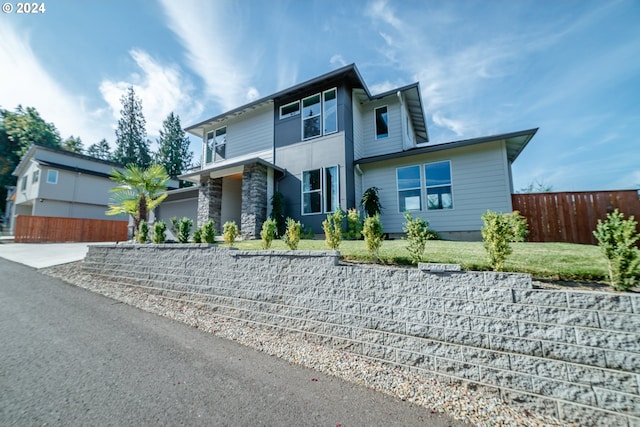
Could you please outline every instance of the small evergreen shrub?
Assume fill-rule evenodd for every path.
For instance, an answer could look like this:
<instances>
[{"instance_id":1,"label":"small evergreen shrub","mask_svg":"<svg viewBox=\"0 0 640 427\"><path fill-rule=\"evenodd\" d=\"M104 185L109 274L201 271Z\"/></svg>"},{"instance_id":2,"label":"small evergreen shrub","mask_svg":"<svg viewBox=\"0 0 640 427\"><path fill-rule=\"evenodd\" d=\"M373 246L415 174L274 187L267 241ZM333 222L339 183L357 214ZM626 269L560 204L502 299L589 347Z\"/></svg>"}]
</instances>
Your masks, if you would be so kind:
<instances>
[{"instance_id":1,"label":"small evergreen shrub","mask_svg":"<svg viewBox=\"0 0 640 427\"><path fill-rule=\"evenodd\" d=\"M405 212L405 219L406 221L403 227L403 231L407 234L408 243L407 247L412 263L417 264L421 261L426 247L427 242L430 238L432 236L428 227L428 222L419 217L413 218L410 212Z\"/></svg>"},{"instance_id":2,"label":"small evergreen shrub","mask_svg":"<svg viewBox=\"0 0 640 427\"><path fill-rule=\"evenodd\" d=\"M193 226L193 221L187 217L183 217L179 220L175 217L171 219L176 235L176 237L179 243L189 243L189 237L191 233L191 229Z\"/></svg>"},{"instance_id":3,"label":"small evergreen shrub","mask_svg":"<svg viewBox=\"0 0 640 427\"><path fill-rule=\"evenodd\" d=\"M198 228L196 228L193 233L192 238L193 243L201 243L202 241L202 228L200 227Z\"/></svg>"},{"instance_id":4,"label":"small evergreen shrub","mask_svg":"<svg viewBox=\"0 0 640 427\"><path fill-rule=\"evenodd\" d=\"M157 244L161 244L165 242L166 238L166 232L167 226L165 222L161 220L154 222L153 229L153 235L152 239L153 243Z\"/></svg>"},{"instance_id":5,"label":"small evergreen shrub","mask_svg":"<svg viewBox=\"0 0 640 427\"><path fill-rule=\"evenodd\" d=\"M481 231L483 239L483 245L487 253L489 263L495 272L503 269L506 258L513 252L510 243L513 237L513 230L512 223L506 215L498 213L489 210L482 215L484 226Z\"/></svg>"},{"instance_id":6,"label":"small evergreen shrub","mask_svg":"<svg viewBox=\"0 0 640 427\"><path fill-rule=\"evenodd\" d=\"M342 222L344 218L343 212L338 208L334 213L328 214L326 219L322 223L323 231L324 229L326 243L328 248L332 250L338 250L342 239Z\"/></svg>"},{"instance_id":7,"label":"small evergreen shrub","mask_svg":"<svg viewBox=\"0 0 640 427\"><path fill-rule=\"evenodd\" d=\"M355 208L347 210L347 224L348 230L346 234L346 239L351 240L359 240L362 236L362 222L359 210Z\"/></svg>"},{"instance_id":8,"label":"small evergreen shrub","mask_svg":"<svg viewBox=\"0 0 640 427\"><path fill-rule=\"evenodd\" d=\"M148 223L144 220L140 220L137 232L135 236L135 238L138 243L147 243L149 240L149 228Z\"/></svg>"},{"instance_id":9,"label":"small evergreen shrub","mask_svg":"<svg viewBox=\"0 0 640 427\"><path fill-rule=\"evenodd\" d=\"M302 230L302 226L300 222L295 221L291 218L287 218L286 223L286 229L283 235L282 239L287 246L291 250L297 250Z\"/></svg>"},{"instance_id":10,"label":"small evergreen shrub","mask_svg":"<svg viewBox=\"0 0 640 427\"><path fill-rule=\"evenodd\" d=\"M379 261L379 251L384 239L384 233L379 214L375 214L374 216L369 216L365 218L362 233L364 237L366 247L369 253L371 254L375 261Z\"/></svg>"},{"instance_id":11,"label":"small evergreen shrub","mask_svg":"<svg viewBox=\"0 0 640 427\"><path fill-rule=\"evenodd\" d=\"M276 221L277 227L277 236L281 236L284 234L286 227L286 219L284 215L285 205L285 199L283 194L277 191L273 195L271 199L272 211L270 217Z\"/></svg>"},{"instance_id":12,"label":"small evergreen shrub","mask_svg":"<svg viewBox=\"0 0 640 427\"><path fill-rule=\"evenodd\" d=\"M201 226L200 241L202 243L206 243L210 244L215 243L215 225L214 220L210 219Z\"/></svg>"},{"instance_id":13,"label":"small evergreen shrub","mask_svg":"<svg viewBox=\"0 0 640 427\"><path fill-rule=\"evenodd\" d=\"M636 245L640 236L637 232L637 223L632 216L625 220L624 215L617 208L613 213L609 213L605 221L598 220L596 230L592 232L598 241L598 245L607 259L610 284L613 289L621 291L626 291L640 284L640 253Z\"/></svg>"},{"instance_id":14,"label":"small evergreen shrub","mask_svg":"<svg viewBox=\"0 0 640 427\"><path fill-rule=\"evenodd\" d=\"M266 250L270 249L272 242L276 238L278 233L277 222L275 219L270 217L263 223L262 228L260 233L262 244L262 248Z\"/></svg>"},{"instance_id":15,"label":"small evergreen shrub","mask_svg":"<svg viewBox=\"0 0 640 427\"><path fill-rule=\"evenodd\" d=\"M529 233L527 219L523 216L517 210L509 214L505 214L507 218L511 225L512 231L512 235L511 242L525 242L527 237Z\"/></svg>"},{"instance_id":16,"label":"small evergreen shrub","mask_svg":"<svg viewBox=\"0 0 640 427\"><path fill-rule=\"evenodd\" d=\"M223 226L223 239L225 243L230 247L239 235L239 230L237 224L233 221L227 221Z\"/></svg>"}]
</instances>

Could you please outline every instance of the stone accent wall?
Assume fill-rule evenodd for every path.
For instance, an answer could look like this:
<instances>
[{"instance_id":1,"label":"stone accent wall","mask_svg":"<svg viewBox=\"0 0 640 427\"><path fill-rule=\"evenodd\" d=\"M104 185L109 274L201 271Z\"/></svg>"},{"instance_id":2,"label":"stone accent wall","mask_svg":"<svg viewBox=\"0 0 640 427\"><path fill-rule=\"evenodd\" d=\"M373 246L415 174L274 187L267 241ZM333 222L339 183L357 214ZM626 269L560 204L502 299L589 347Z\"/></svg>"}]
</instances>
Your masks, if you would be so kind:
<instances>
[{"instance_id":1,"label":"stone accent wall","mask_svg":"<svg viewBox=\"0 0 640 427\"><path fill-rule=\"evenodd\" d=\"M133 286L141 286L166 297L206 304L217 314L301 334L310 340L407 369L420 371L447 379L472 383L499 394L504 400L581 425L640 426L640 294L533 289L530 276L521 274L456 271L455 266L421 265L418 269L338 265L339 252L246 251L196 244L190 245L120 245L90 246L83 268L86 272Z\"/></svg>"},{"instance_id":2,"label":"stone accent wall","mask_svg":"<svg viewBox=\"0 0 640 427\"><path fill-rule=\"evenodd\" d=\"M222 191L222 178L210 178L200 185L198 196L197 225L196 223L194 227L199 227L201 226L210 219L214 219L216 232L220 234L221 226L221 213Z\"/></svg>"},{"instance_id":3,"label":"stone accent wall","mask_svg":"<svg viewBox=\"0 0 640 427\"><path fill-rule=\"evenodd\" d=\"M261 164L254 163L249 165L244 166L242 181L242 193L241 224L240 228L243 239L254 239L259 238L262 225L267 217L267 167Z\"/></svg>"}]
</instances>

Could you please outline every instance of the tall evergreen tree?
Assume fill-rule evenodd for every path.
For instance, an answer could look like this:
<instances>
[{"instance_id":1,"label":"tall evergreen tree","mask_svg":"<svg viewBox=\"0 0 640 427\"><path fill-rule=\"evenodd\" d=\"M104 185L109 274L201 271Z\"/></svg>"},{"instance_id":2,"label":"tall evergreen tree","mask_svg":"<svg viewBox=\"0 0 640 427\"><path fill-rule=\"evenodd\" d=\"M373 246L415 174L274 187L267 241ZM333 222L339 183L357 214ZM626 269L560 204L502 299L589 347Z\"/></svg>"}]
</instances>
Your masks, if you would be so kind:
<instances>
[{"instance_id":1,"label":"tall evergreen tree","mask_svg":"<svg viewBox=\"0 0 640 427\"><path fill-rule=\"evenodd\" d=\"M157 140L158 146L158 151L156 155L156 163L164 167L170 177L175 178L191 166L193 154L189 149L190 142L181 126L179 116L171 112L163 122L163 129L159 132L161 137ZM180 182L180 187L185 186L183 182Z\"/></svg>"},{"instance_id":2,"label":"tall evergreen tree","mask_svg":"<svg viewBox=\"0 0 640 427\"><path fill-rule=\"evenodd\" d=\"M151 163L151 159L145 126L146 122L142 110L142 104L140 99L136 95L132 85L121 98L122 107L121 114L116 131L116 149L113 156L114 161L125 164L135 164L145 168Z\"/></svg>"},{"instance_id":3,"label":"tall evergreen tree","mask_svg":"<svg viewBox=\"0 0 640 427\"><path fill-rule=\"evenodd\" d=\"M82 154L84 150L84 147L80 137L75 137L72 135L62 142L61 148L68 151Z\"/></svg>"},{"instance_id":4,"label":"tall evergreen tree","mask_svg":"<svg viewBox=\"0 0 640 427\"><path fill-rule=\"evenodd\" d=\"M105 160L111 160L112 156L109 145L105 138L100 141L100 142L90 145L87 150L87 155L100 159Z\"/></svg>"},{"instance_id":5,"label":"tall evergreen tree","mask_svg":"<svg viewBox=\"0 0 640 427\"><path fill-rule=\"evenodd\" d=\"M0 108L0 204L4 205L7 192L5 186L16 185L16 178L12 174L22 157L28 150L33 143L56 148L60 146L60 136L55 126L44 121L35 108L18 106L14 112Z\"/></svg>"}]
</instances>

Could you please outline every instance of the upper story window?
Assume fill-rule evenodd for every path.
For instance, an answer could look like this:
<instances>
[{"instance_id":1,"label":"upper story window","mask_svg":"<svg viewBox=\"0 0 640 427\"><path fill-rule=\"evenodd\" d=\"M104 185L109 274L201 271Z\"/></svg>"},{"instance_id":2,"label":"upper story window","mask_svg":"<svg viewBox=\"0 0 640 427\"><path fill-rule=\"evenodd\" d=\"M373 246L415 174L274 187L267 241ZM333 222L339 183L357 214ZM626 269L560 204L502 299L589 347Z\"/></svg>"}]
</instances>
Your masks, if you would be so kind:
<instances>
[{"instance_id":1,"label":"upper story window","mask_svg":"<svg viewBox=\"0 0 640 427\"><path fill-rule=\"evenodd\" d=\"M207 138L205 150L205 163L211 163L211 162L224 160L226 157L226 138L227 130L226 126L214 130L207 133Z\"/></svg>"},{"instance_id":2,"label":"upper story window","mask_svg":"<svg viewBox=\"0 0 640 427\"><path fill-rule=\"evenodd\" d=\"M47 181L45 181L49 184L57 184L58 178L58 172L57 170L49 169L47 173Z\"/></svg>"},{"instance_id":3,"label":"upper story window","mask_svg":"<svg viewBox=\"0 0 640 427\"><path fill-rule=\"evenodd\" d=\"M300 101L295 101L287 104L280 107L280 119L301 115L301 119L302 139L304 140L334 133L338 131L337 88L333 88L304 98Z\"/></svg>"},{"instance_id":4,"label":"upper story window","mask_svg":"<svg viewBox=\"0 0 640 427\"><path fill-rule=\"evenodd\" d=\"M449 209L453 209L451 178L451 165L450 161L443 161L425 165L425 172L427 196L427 208L430 210Z\"/></svg>"},{"instance_id":5,"label":"upper story window","mask_svg":"<svg viewBox=\"0 0 640 427\"><path fill-rule=\"evenodd\" d=\"M38 169L34 171L32 175L32 184L38 183L39 179L40 170Z\"/></svg>"},{"instance_id":6,"label":"upper story window","mask_svg":"<svg viewBox=\"0 0 640 427\"><path fill-rule=\"evenodd\" d=\"M302 133L303 139L313 138L321 135L320 119L321 113L321 101L320 94L316 94L302 100L302 111L303 115L302 120Z\"/></svg>"},{"instance_id":7,"label":"upper story window","mask_svg":"<svg viewBox=\"0 0 640 427\"><path fill-rule=\"evenodd\" d=\"M376 139L380 139L385 138L389 136L388 119L388 111L387 106L383 106L375 109L375 121Z\"/></svg>"},{"instance_id":8,"label":"upper story window","mask_svg":"<svg viewBox=\"0 0 640 427\"><path fill-rule=\"evenodd\" d=\"M282 119L298 115L300 114L300 101L295 101L293 102L280 107L280 119Z\"/></svg>"},{"instance_id":9,"label":"upper story window","mask_svg":"<svg viewBox=\"0 0 640 427\"><path fill-rule=\"evenodd\" d=\"M332 133L337 132L337 91L335 88L330 90L323 92L323 123L324 135Z\"/></svg>"},{"instance_id":10,"label":"upper story window","mask_svg":"<svg viewBox=\"0 0 640 427\"><path fill-rule=\"evenodd\" d=\"M21 183L20 190L22 191L26 191L28 177L26 175L21 179Z\"/></svg>"},{"instance_id":11,"label":"upper story window","mask_svg":"<svg viewBox=\"0 0 640 427\"><path fill-rule=\"evenodd\" d=\"M399 206L399 212L418 210L422 210L421 195L421 169L419 165L406 167L396 169Z\"/></svg>"}]
</instances>

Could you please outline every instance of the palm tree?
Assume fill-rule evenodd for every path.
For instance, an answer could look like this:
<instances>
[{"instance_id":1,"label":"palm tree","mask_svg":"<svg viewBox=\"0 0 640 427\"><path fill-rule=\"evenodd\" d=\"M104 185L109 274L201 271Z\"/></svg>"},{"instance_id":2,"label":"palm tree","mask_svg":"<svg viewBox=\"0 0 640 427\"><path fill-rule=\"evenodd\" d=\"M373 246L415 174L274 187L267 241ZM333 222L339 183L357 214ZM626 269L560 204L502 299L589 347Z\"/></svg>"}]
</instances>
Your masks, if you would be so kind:
<instances>
[{"instance_id":1,"label":"palm tree","mask_svg":"<svg viewBox=\"0 0 640 427\"><path fill-rule=\"evenodd\" d=\"M110 190L113 194L111 198L107 215L131 214L134 221L134 234L138 232L138 227L141 220L148 221L148 212L154 210L167 196L166 189L169 177L163 166L153 165L145 169L133 164L128 164L122 173L114 168L109 177L119 185Z\"/></svg>"}]
</instances>

